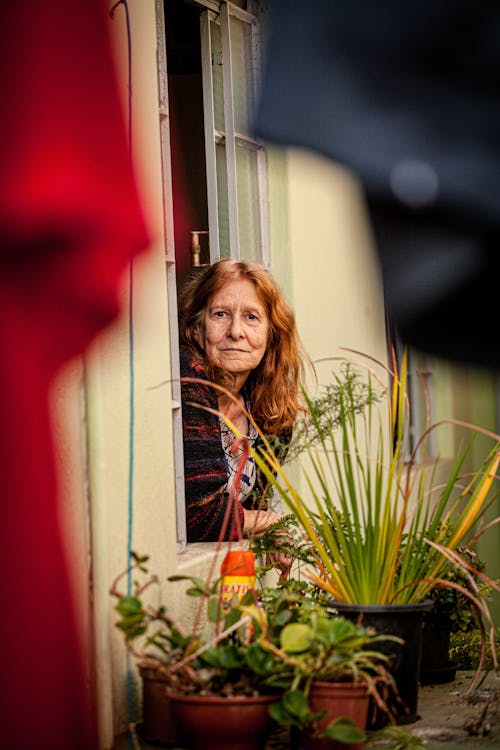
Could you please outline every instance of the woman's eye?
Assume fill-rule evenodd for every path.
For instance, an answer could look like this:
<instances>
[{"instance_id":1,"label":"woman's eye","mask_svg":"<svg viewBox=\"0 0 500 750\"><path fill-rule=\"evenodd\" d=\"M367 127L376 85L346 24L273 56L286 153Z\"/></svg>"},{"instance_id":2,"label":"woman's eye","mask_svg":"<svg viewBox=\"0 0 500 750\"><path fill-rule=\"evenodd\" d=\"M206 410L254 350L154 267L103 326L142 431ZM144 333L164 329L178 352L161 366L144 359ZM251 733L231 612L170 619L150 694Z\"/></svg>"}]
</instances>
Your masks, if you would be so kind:
<instances>
[{"instance_id":1,"label":"woman's eye","mask_svg":"<svg viewBox=\"0 0 500 750\"><path fill-rule=\"evenodd\" d=\"M251 313L249 313L247 317L248 317L248 319L252 321L254 320L258 320L258 318L255 314Z\"/></svg>"},{"instance_id":2,"label":"woman's eye","mask_svg":"<svg viewBox=\"0 0 500 750\"><path fill-rule=\"evenodd\" d=\"M226 313L224 311L218 310L220 311L214 311L213 316L218 318L222 318L224 317Z\"/></svg>"}]
</instances>

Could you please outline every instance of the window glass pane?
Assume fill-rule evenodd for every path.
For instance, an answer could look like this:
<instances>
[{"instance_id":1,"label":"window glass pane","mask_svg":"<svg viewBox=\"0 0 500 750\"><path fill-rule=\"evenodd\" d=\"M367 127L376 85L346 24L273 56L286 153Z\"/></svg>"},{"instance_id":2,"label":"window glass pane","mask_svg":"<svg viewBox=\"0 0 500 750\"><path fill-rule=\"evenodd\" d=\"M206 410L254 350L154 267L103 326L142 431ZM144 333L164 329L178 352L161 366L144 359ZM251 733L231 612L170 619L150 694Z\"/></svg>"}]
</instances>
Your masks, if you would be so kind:
<instances>
[{"instance_id":1,"label":"window glass pane","mask_svg":"<svg viewBox=\"0 0 500 750\"><path fill-rule=\"evenodd\" d=\"M230 25L232 69L234 116L234 126L236 132L248 134L254 106L252 59L251 50L251 36L249 24L243 22L238 19L230 18Z\"/></svg>"},{"instance_id":2,"label":"window glass pane","mask_svg":"<svg viewBox=\"0 0 500 750\"><path fill-rule=\"evenodd\" d=\"M219 239L221 257L227 257L230 253L228 211L226 156L225 144L217 144L216 149L217 189L218 201Z\"/></svg>"},{"instance_id":3,"label":"window glass pane","mask_svg":"<svg viewBox=\"0 0 500 750\"><path fill-rule=\"evenodd\" d=\"M213 94L214 102L214 118L215 130L224 131L224 111L222 55L220 26L212 22L210 24L211 41L212 63Z\"/></svg>"},{"instance_id":4,"label":"window glass pane","mask_svg":"<svg viewBox=\"0 0 500 750\"><path fill-rule=\"evenodd\" d=\"M256 152L247 148L236 145L236 158L238 193L238 220L240 244L240 254L242 258L260 261L259 214Z\"/></svg>"}]
</instances>

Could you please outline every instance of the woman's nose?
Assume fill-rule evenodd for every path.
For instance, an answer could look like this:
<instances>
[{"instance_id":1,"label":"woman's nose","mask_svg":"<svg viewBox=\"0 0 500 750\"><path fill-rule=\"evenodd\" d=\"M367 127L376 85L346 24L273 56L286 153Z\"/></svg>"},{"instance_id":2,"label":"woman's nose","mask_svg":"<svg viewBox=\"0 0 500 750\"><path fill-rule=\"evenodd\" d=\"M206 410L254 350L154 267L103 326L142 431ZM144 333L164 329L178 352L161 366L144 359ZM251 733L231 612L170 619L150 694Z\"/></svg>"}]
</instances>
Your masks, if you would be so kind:
<instances>
[{"instance_id":1,"label":"woman's nose","mask_svg":"<svg viewBox=\"0 0 500 750\"><path fill-rule=\"evenodd\" d=\"M237 316L231 317L229 328L229 333L230 337L234 339L239 338L243 335L243 329L240 321Z\"/></svg>"}]
</instances>

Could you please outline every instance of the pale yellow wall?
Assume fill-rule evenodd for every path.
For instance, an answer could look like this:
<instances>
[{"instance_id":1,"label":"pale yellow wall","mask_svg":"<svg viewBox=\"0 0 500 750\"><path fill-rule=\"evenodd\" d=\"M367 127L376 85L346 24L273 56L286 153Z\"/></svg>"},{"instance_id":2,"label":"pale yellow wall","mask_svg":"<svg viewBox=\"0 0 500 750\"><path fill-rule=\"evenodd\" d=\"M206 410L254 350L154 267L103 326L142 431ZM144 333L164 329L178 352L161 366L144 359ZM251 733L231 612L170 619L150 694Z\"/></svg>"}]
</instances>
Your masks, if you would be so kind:
<instances>
[{"instance_id":1,"label":"pale yellow wall","mask_svg":"<svg viewBox=\"0 0 500 750\"><path fill-rule=\"evenodd\" d=\"M313 357L336 356L340 345L356 347L382 359L386 353L379 281L374 269L372 248L360 192L352 179L327 162L300 152L276 153L269 158L271 231L273 268L293 306L305 346ZM134 278L135 399L134 548L152 556L151 569L163 577L177 572L205 575L211 563L213 546L192 544L183 555L176 552L170 396L169 386L148 390L169 377L167 302L163 256L160 146L157 107L154 2L130 3L134 49L134 156L140 167L138 175L155 241L148 256L136 263ZM113 735L125 728L128 717L125 696L125 654L120 635L113 631L114 613L108 591L112 578L125 565L128 521L129 355L127 314L96 343L87 364L90 481L93 557L96 598L96 622L99 700L103 747L108 747ZM194 616L195 602L187 603L168 585L166 593L170 612L186 624ZM123 294L124 309L129 304L126 279Z\"/></svg>"},{"instance_id":2,"label":"pale yellow wall","mask_svg":"<svg viewBox=\"0 0 500 750\"><path fill-rule=\"evenodd\" d=\"M269 226L270 242L270 263L273 274L278 281L287 301L294 307L293 290L293 281L289 259L291 250L290 241L288 183L288 150L267 144L266 152L268 183Z\"/></svg>"},{"instance_id":3,"label":"pale yellow wall","mask_svg":"<svg viewBox=\"0 0 500 750\"><path fill-rule=\"evenodd\" d=\"M52 396L58 468L62 499L62 525L75 563L75 586L79 607L82 639L90 640L93 626L95 645L95 663L89 666L89 680L93 666L97 689L100 748L112 748L114 735L126 727L125 648L113 625L116 618L108 591L114 576L125 567L127 558L130 388L128 307L128 277L123 278L123 316L96 340L84 361L78 358L69 364L54 383ZM134 263L135 437L133 547L152 556L152 566L163 572L176 568L176 547L170 390L168 385L156 389L152 388L170 377L168 322L166 305L161 164L159 139L156 52L155 0L129 0L133 42L133 155L144 208L150 228L152 240L150 250ZM124 9L119 7L110 25L118 58L122 60L120 82L125 110L127 101L126 39Z\"/></svg>"},{"instance_id":4,"label":"pale yellow wall","mask_svg":"<svg viewBox=\"0 0 500 750\"><path fill-rule=\"evenodd\" d=\"M498 432L500 427L497 422L497 413L495 408L498 389L497 377L493 372L481 370L473 370L470 374L470 386L474 395L472 399L471 416L473 422ZM485 571L492 578L496 580L500 579L500 524L496 524L486 531L478 543L478 553L480 558L485 564ZM491 610L496 626L500 626L500 592L493 591L491 597L492 601ZM486 522L490 523L496 518L500 518L500 497L497 495L486 517ZM479 452L482 447L482 456L491 448L491 441L479 441L474 454L477 462L481 456ZM500 492L500 482L496 482L495 493Z\"/></svg>"},{"instance_id":5,"label":"pale yellow wall","mask_svg":"<svg viewBox=\"0 0 500 750\"><path fill-rule=\"evenodd\" d=\"M331 358L355 357L340 347L348 347L374 357L385 365L387 361L387 351L382 284L362 192L358 184L348 172L324 158L307 151L267 146L269 185L271 251L271 267L295 313L298 328L304 347L315 364L318 384L309 376L306 386L313 392L317 385L331 381L331 373L338 365ZM296 465L288 465L286 474L307 497L308 493L303 476Z\"/></svg>"},{"instance_id":6,"label":"pale yellow wall","mask_svg":"<svg viewBox=\"0 0 500 750\"><path fill-rule=\"evenodd\" d=\"M51 386L51 405L55 463L57 472L61 529L73 589L74 603L77 613L77 623L83 651L87 654L85 678L90 686L92 679L91 645L92 641L92 619L89 594L90 574L90 533L87 507L85 413L83 382L83 360L78 356L66 365L58 374Z\"/></svg>"},{"instance_id":7,"label":"pale yellow wall","mask_svg":"<svg viewBox=\"0 0 500 750\"><path fill-rule=\"evenodd\" d=\"M143 203L152 236L151 250L134 263L133 318L135 381L135 415L133 513L133 548L152 556L152 568L164 572L175 567L176 550L170 386L153 387L170 378L170 367L163 228L162 182L158 108L155 0L133 0L128 3L131 13L133 68L133 137L132 150ZM124 729L128 720L125 696L125 651L121 637L112 626L116 617L108 591L114 576L127 565L129 449L130 411L129 329L127 311L129 296L128 278L123 279L123 316L96 341L86 361L89 481L98 697L101 744L103 748L112 747L114 733ZM125 61L126 51L124 8L119 7L111 24L118 53ZM125 72L121 81L125 102L127 93Z\"/></svg>"},{"instance_id":8,"label":"pale yellow wall","mask_svg":"<svg viewBox=\"0 0 500 750\"><path fill-rule=\"evenodd\" d=\"M461 420L494 433L498 431L497 395L498 385L495 374L489 370L440 359L432 358L433 378L433 422L450 419ZM436 430L435 449L437 455L448 457L448 464L456 455L461 444L462 449L471 437L471 430L452 424L443 424ZM500 545L500 526L496 525L488 530L478 543L475 549L479 556L486 566L486 573L493 578L500 578L500 562L498 552ZM479 434L466 460L463 471L470 472L477 470L488 453L492 449L494 440ZM493 592L490 608L496 624L500 624L500 593ZM500 500L497 496L488 512L488 521L500 515Z\"/></svg>"},{"instance_id":9,"label":"pale yellow wall","mask_svg":"<svg viewBox=\"0 0 500 750\"><path fill-rule=\"evenodd\" d=\"M59 463L65 503L64 522L78 565L77 589L82 605L82 637L88 638L92 599L101 750L111 749L115 734L125 729L128 721L126 694L126 657L122 639L114 627L116 617L108 590L116 574L125 567L127 558L130 403L129 333L127 309L129 298L128 278L123 278L123 313L120 319L95 342L86 359L72 362L54 385L53 399L59 445ZM271 266L294 310L304 344L313 359L340 356L340 346L356 348L385 362L386 348L382 290L362 194L352 177L323 158L298 150L268 149ZM150 568L163 579L176 572L205 576L212 562L215 545L191 545L181 554L176 547L175 500L171 403L169 383L170 369L161 155L158 103L155 0L129 0L132 30L133 76L133 155L142 198L152 236L150 251L135 262L133 322L135 377L135 415L133 513L133 548L151 556ZM118 7L111 25L118 57L123 61L120 76L123 101L127 104L126 31L123 7ZM187 627L195 615L196 601L187 602L171 584L164 586L169 612ZM330 364L317 366L321 381L329 378ZM88 588L91 573L92 593Z\"/></svg>"},{"instance_id":10,"label":"pale yellow wall","mask_svg":"<svg viewBox=\"0 0 500 750\"><path fill-rule=\"evenodd\" d=\"M498 386L496 375L490 370L468 366L456 366L453 371L453 390L454 416L491 431L498 432L496 402ZM497 524L488 529L478 542L477 549L480 558L486 565L485 572L494 579L500 579L500 525ZM473 470L478 468L492 446L491 439L479 435L473 446L467 466ZM500 592L493 592L491 609L496 625L500 626ZM485 520L489 522L500 516L500 497L496 496ZM455 432L456 440L465 439L467 432L456 427ZM494 491L499 492L499 481Z\"/></svg>"},{"instance_id":11,"label":"pale yellow wall","mask_svg":"<svg viewBox=\"0 0 500 750\"><path fill-rule=\"evenodd\" d=\"M298 150L270 149L268 156L272 267L295 311L301 336L312 358L339 356L341 345L359 349L385 362L386 356L384 313L381 285L362 195L356 182L346 172L321 158ZM205 575L213 558L213 545L191 545L181 554L176 548L174 476L170 386L154 387L170 378L169 342L163 229L162 176L158 103L155 0L130 0L134 68L133 91L133 154L143 201L152 234L151 250L134 264L135 459L134 466L133 548L151 556L151 569L163 579L176 572ZM128 720L125 685L126 662L123 641L112 625L116 618L108 591L113 578L126 564L128 521L129 424L130 373L129 369L128 280L123 279L123 316L96 341L85 363L85 388L77 388L81 370L70 375L70 384L59 391L59 400L73 399L68 428L75 442L77 470L67 478L79 506L73 516L86 524L86 484L82 467L88 458L89 534L79 529L81 555L84 560L87 542L91 550L101 748L111 748L115 734L125 729ZM171 585L165 588L169 611L184 624L193 619L196 602L186 603ZM120 59L126 56L125 18L120 6L111 22ZM323 381L329 377L330 365L319 365L318 372ZM122 67L121 82L123 97L127 101L126 69ZM79 416L76 403L85 394L86 412Z\"/></svg>"},{"instance_id":12,"label":"pale yellow wall","mask_svg":"<svg viewBox=\"0 0 500 750\"><path fill-rule=\"evenodd\" d=\"M362 194L357 183L348 173L328 160L305 151L290 150L288 157L288 202L290 254L288 258L296 318L305 347L314 360L343 355L339 347L350 347L387 362L384 311L381 282ZM328 379L331 368L330 364L318 365L320 380Z\"/></svg>"}]
</instances>

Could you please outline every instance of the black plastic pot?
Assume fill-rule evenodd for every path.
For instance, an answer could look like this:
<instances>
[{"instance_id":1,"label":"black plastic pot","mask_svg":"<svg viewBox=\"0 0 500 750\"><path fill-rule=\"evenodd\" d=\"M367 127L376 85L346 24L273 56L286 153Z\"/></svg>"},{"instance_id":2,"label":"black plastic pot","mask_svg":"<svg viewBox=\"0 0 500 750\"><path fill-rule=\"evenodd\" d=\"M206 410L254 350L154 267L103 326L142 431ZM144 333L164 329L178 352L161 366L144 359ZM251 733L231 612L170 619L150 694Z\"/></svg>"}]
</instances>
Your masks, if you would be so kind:
<instances>
[{"instance_id":1,"label":"black plastic pot","mask_svg":"<svg viewBox=\"0 0 500 750\"><path fill-rule=\"evenodd\" d=\"M328 607L328 611L374 628L380 634L385 634L402 638L405 644L400 644L391 640L381 641L377 645L377 649L388 656L391 661L391 671L398 689L399 700L389 696L389 703L398 724L412 723L418 719L418 691L422 641L422 625L424 613L432 607L432 602L428 601L414 604L396 605L368 605L348 604L331 600ZM388 723L388 719L373 704L368 728L379 728Z\"/></svg>"},{"instance_id":2,"label":"black plastic pot","mask_svg":"<svg viewBox=\"0 0 500 750\"><path fill-rule=\"evenodd\" d=\"M430 611L424 613L422 641L422 655L420 673L420 681L422 685L444 684L454 680L456 673L457 665L449 659L450 638L452 623L450 612L451 608L441 604L435 604Z\"/></svg>"}]
</instances>

